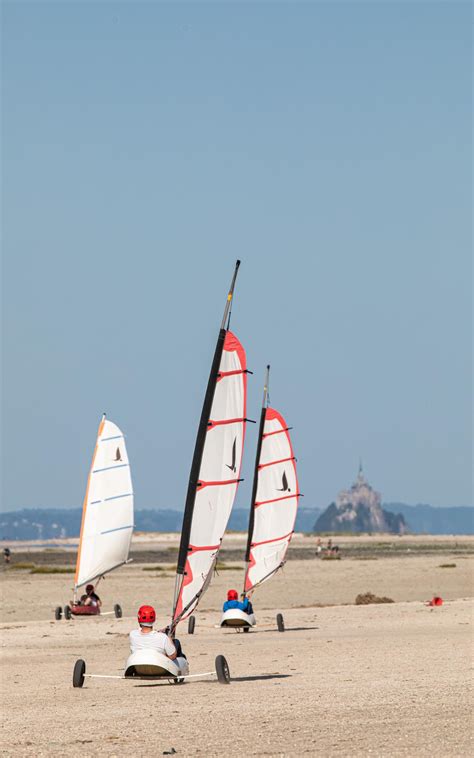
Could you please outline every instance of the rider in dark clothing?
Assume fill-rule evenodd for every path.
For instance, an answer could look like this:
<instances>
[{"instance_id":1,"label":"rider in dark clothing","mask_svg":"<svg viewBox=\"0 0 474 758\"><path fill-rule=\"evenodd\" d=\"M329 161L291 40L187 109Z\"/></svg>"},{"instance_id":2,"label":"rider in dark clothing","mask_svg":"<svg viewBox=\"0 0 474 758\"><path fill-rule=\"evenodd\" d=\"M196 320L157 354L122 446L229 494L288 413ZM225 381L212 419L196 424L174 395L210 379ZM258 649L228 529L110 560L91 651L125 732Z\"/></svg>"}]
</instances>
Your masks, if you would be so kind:
<instances>
[{"instance_id":1,"label":"rider in dark clothing","mask_svg":"<svg viewBox=\"0 0 474 758\"><path fill-rule=\"evenodd\" d=\"M93 584L88 584L86 587L86 594L82 595L80 601L81 599L81 605L95 605L100 607L102 603L99 596L95 593Z\"/></svg>"}]
</instances>

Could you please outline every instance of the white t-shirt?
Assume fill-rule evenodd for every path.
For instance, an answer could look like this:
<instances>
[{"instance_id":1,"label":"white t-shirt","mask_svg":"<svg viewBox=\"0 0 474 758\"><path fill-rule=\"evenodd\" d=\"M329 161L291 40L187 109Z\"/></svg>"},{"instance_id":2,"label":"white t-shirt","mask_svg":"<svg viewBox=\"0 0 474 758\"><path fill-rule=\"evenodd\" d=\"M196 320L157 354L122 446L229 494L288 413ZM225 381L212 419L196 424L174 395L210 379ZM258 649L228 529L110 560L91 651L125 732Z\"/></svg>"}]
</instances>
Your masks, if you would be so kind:
<instances>
[{"instance_id":1,"label":"white t-shirt","mask_svg":"<svg viewBox=\"0 0 474 758\"><path fill-rule=\"evenodd\" d=\"M152 631L144 634L140 629L135 629L130 632L130 648L132 653L145 649L153 649L168 656L175 655L176 653L176 649L173 643L167 635L162 632Z\"/></svg>"}]
</instances>

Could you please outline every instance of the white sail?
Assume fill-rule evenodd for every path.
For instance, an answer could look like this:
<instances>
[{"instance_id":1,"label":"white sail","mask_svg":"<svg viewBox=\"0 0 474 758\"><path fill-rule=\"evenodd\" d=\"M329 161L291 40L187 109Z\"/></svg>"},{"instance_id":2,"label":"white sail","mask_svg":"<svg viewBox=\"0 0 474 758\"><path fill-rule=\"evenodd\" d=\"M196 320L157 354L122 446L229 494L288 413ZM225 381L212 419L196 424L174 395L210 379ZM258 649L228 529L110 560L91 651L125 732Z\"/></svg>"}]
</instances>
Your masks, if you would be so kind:
<instances>
[{"instance_id":1,"label":"white sail","mask_svg":"<svg viewBox=\"0 0 474 758\"><path fill-rule=\"evenodd\" d=\"M267 579L282 566L294 530L299 496L295 459L288 429L284 418L272 408L266 407L257 473L258 478L255 498L249 538L249 561L243 590L247 593Z\"/></svg>"},{"instance_id":2,"label":"white sail","mask_svg":"<svg viewBox=\"0 0 474 758\"><path fill-rule=\"evenodd\" d=\"M228 522L239 482L245 434L247 381L245 352L240 342L231 332L227 331L222 352L199 471L188 541L186 545L186 562L174 612L174 619L183 619L193 611L211 578L214 565Z\"/></svg>"},{"instance_id":3,"label":"white sail","mask_svg":"<svg viewBox=\"0 0 474 758\"><path fill-rule=\"evenodd\" d=\"M79 587L123 564L127 561L133 529L133 490L129 463L123 433L115 424L103 418L100 424L85 495L75 578L75 588Z\"/></svg>"}]
</instances>

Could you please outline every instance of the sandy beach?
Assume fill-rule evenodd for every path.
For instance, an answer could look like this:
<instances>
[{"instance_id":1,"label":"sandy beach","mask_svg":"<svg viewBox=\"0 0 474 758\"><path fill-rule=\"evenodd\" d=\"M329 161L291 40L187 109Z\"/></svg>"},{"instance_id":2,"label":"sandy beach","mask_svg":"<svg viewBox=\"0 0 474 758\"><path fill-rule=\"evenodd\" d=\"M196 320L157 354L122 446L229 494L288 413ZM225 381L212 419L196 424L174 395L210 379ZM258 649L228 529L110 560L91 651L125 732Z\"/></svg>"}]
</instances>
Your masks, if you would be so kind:
<instances>
[{"instance_id":1,"label":"sandy beach","mask_svg":"<svg viewBox=\"0 0 474 758\"><path fill-rule=\"evenodd\" d=\"M389 547L376 555L345 556L339 562L314 559L314 541L295 540L295 546L309 550L306 559L292 558L281 573L261 588L254 598L258 627L247 635L215 628L226 589L242 585L242 563L226 560L198 609L195 635L189 636L184 623L178 632L194 674L211 670L217 653L227 657L233 682L227 687L210 680L178 686L109 680L88 680L82 690L71 688L72 668L77 657L85 658L89 673L119 674L128 654L127 640L138 604L150 602L157 608L160 624L167 623L174 582L174 554L171 548L168 562L135 562L115 572L100 585L105 610L110 610L115 602L122 604L124 616L54 622L53 607L67 603L72 574L32 574L27 570L3 570L1 604L3 751L4 755L162 755L173 748L178 755L230 755L459 756L470 753L472 735L470 681L472 614L473 541L467 538L418 538L405 541L392 557ZM392 604L354 606L356 594L369 591L394 599ZM134 550L169 547L171 542L137 538ZM429 608L424 603L436 593L446 601L441 608ZM227 537L227 557L241 544L238 534ZM284 613L286 633L276 632L275 613ZM365 543L383 544L385 539L366 538ZM33 557L40 552L34 545L28 549Z\"/></svg>"}]
</instances>

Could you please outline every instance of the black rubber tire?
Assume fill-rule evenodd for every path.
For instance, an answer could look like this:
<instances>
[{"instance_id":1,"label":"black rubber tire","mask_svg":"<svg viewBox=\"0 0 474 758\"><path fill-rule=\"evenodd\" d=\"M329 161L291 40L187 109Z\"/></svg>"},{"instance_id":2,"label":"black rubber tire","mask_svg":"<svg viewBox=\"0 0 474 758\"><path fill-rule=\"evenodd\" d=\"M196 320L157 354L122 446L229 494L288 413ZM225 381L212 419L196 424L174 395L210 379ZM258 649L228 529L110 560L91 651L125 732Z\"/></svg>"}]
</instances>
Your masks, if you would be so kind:
<instances>
[{"instance_id":1,"label":"black rubber tire","mask_svg":"<svg viewBox=\"0 0 474 758\"><path fill-rule=\"evenodd\" d=\"M116 619L117 618L122 618L122 609L120 605L119 604L115 604L114 607L114 611Z\"/></svg>"},{"instance_id":2,"label":"black rubber tire","mask_svg":"<svg viewBox=\"0 0 474 758\"><path fill-rule=\"evenodd\" d=\"M55 610L55 619L57 620L61 620L62 616L62 609L59 605Z\"/></svg>"},{"instance_id":3,"label":"black rubber tire","mask_svg":"<svg viewBox=\"0 0 474 758\"><path fill-rule=\"evenodd\" d=\"M188 634L194 634L195 626L196 621L195 616L191 615L188 620Z\"/></svg>"},{"instance_id":4,"label":"black rubber tire","mask_svg":"<svg viewBox=\"0 0 474 758\"><path fill-rule=\"evenodd\" d=\"M276 617L277 626L279 632L284 632L285 630L283 615L279 612Z\"/></svg>"},{"instance_id":5,"label":"black rubber tire","mask_svg":"<svg viewBox=\"0 0 474 758\"><path fill-rule=\"evenodd\" d=\"M246 633L248 633L250 628L251 627L246 626L243 628L243 632Z\"/></svg>"},{"instance_id":6,"label":"black rubber tire","mask_svg":"<svg viewBox=\"0 0 474 758\"><path fill-rule=\"evenodd\" d=\"M68 620L70 620L72 615L70 606L66 605L65 607L64 605L64 618Z\"/></svg>"},{"instance_id":7,"label":"black rubber tire","mask_svg":"<svg viewBox=\"0 0 474 758\"><path fill-rule=\"evenodd\" d=\"M86 665L84 659L78 659L75 664L73 672L73 687L78 688L82 688L84 683L84 676L86 669Z\"/></svg>"},{"instance_id":8,"label":"black rubber tire","mask_svg":"<svg viewBox=\"0 0 474 758\"><path fill-rule=\"evenodd\" d=\"M216 672L219 683L224 684L230 684L230 672L228 664L225 657L222 655L218 655L215 660L215 664Z\"/></svg>"}]
</instances>

